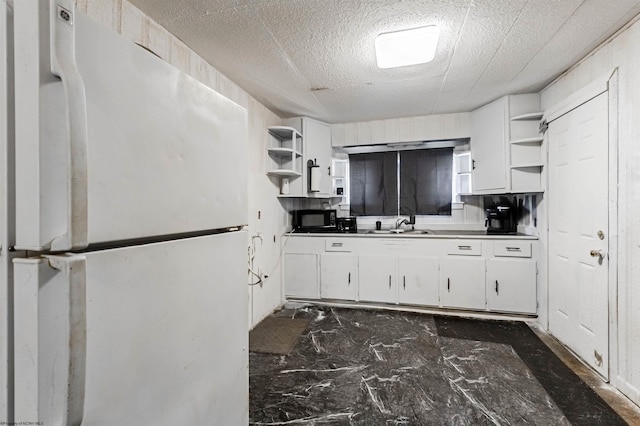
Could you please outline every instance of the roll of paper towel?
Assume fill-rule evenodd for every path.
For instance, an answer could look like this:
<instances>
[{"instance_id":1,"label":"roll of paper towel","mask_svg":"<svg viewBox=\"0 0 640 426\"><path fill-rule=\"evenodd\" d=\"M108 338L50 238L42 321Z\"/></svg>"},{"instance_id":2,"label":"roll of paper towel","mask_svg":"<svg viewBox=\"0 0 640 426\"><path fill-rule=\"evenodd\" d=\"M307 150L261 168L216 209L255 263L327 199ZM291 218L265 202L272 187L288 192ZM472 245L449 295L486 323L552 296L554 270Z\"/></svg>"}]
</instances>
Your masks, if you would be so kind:
<instances>
[{"instance_id":1,"label":"roll of paper towel","mask_svg":"<svg viewBox=\"0 0 640 426\"><path fill-rule=\"evenodd\" d=\"M312 192L319 192L320 190L320 184L321 176L320 167L316 165L317 166L313 166L309 169L311 170L310 177L311 177L310 190Z\"/></svg>"},{"instance_id":2,"label":"roll of paper towel","mask_svg":"<svg viewBox=\"0 0 640 426\"><path fill-rule=\"evenodd\" d=\"M288 195L290 191L290 183L289 178L282 178L281 183L281 189L280 193L283 195Z\"/></svg>"}]
</instances>

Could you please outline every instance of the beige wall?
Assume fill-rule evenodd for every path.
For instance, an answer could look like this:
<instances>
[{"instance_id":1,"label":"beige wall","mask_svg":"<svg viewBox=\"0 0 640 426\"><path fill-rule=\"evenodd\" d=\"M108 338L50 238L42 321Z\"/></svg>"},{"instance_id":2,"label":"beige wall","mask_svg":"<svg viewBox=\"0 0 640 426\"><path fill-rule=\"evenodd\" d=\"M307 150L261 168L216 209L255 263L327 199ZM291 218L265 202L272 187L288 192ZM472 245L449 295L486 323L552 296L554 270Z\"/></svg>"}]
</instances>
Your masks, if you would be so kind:
<instances>
[{"instance_id":1,"label":"beige wall","mask_svg":"<svg viewBox=\"0 0 640 426\"><path fill-rule=\"evenodd\" d=\"M281 124L281 119L249 95L243 90L192 51L186 45L125 0L76 0L77 9L108 26L117 32L149 49L165 60L248 110L249 122L249 204L249 247L255 248L254 269L261 271L270 276L262 286L247 286L250 317L250 325L254 325L280 305L283 300L281 275L279 257L280 252L281 236L285 230L286 218L285 211L277 199L278 188L265 174L265 156L267 141L267 126ZM233 185L232 181L218 183L226 185Z\"/></svg>"},{"instance_id":2,"label":"beige wall","mask_svg":"<svg viewBox=\"0 0 640 426\"><path fill-rule=\"evenodd\" d=\"M636 22L590 54L589 56L542 92L542 109L547 110L591 82L618 69L619 93L618 137L619 141L618 238L618 257L617 304L618 314L617 335L618 345L613 349L619 353L619 363L612 365L612 382L637 403L640 404L640 213L640 128L640 22Z\"/></svg>"}]
</instances>

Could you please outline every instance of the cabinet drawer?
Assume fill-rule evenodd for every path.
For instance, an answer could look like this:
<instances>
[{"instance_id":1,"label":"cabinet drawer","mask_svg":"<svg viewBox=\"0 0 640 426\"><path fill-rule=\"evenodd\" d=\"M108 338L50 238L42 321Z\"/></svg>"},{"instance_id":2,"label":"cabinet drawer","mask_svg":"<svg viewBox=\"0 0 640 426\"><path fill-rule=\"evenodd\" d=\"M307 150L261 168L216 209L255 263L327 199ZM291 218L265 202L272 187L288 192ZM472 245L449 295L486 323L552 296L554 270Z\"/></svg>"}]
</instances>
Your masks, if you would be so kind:
<instances>
[{"instance_id":1,"label":"cabinet drawer","mask_svg":"<svg viewBox=\"0 0 640 426\"><path fill-rule=\"evenodd\" d=\"M532 254L532 248L530 242L496 241L494 244L494 255L497 257L519 257L530 258Z\"/></svg>"},{"instance_id":2,"label":"cabinet drawer","mask_svg":"<svg viewBox=\"0 0 640 426\"><path fill-rule=\"evenodd\" d=\"M482 240L453 240L449 241L447 254L454 255L481 256L482 252Z\"/></svg>"},{"instance_id":3,"label":"cabinet drawer","mask_svg":"<svg viewBox=\"0 0 640 426\"><path fill-rule=\"evenodd\" d=\"M330 252L352 252L353 241L349 241L348 239L333 239L329 238L325 240L325 251Z\"/></svg>"}]
</instances>

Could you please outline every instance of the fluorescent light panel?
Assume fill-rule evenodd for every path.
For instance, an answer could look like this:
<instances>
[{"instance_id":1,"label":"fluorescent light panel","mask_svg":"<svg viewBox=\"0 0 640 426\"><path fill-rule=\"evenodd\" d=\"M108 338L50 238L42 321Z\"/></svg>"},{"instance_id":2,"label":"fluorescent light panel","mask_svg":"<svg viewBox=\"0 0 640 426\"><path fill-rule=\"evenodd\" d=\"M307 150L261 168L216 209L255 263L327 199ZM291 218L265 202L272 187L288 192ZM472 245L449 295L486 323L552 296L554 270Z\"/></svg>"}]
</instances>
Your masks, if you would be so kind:
<instances>
[{"instance_id":1,"label":"fluorescent light panel","mask_svg":"<svg viewBox=\"0 0 640 426\"><path fill-rule=\"evenodd\" d=\"M426 63L433 60L437 46L440 32L437 26L427 26L418 28L379 34L375 41L377 64L379 68L391 68Z\"/></svg>"}]
</instances>

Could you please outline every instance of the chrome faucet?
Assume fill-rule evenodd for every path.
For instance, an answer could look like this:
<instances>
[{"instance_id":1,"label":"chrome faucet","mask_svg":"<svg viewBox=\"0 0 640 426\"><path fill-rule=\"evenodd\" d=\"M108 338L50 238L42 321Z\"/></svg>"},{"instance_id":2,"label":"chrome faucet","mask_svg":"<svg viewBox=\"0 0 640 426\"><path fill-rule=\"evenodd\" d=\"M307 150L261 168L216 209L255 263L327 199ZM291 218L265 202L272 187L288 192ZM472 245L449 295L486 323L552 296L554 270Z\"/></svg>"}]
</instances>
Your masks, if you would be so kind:
<instances>
[{"instance_id":1,"label":"chrome faucet","mask_svg":"<svg viewBox=\"0 0 640 426\"><path fill-rule=\"evenodd\" d=\"M395 229L400 229L400 226L404 224L410 224L409 220L405 218L398 218L396 221L395 225Z\"/></svg>"}]
</instances>

